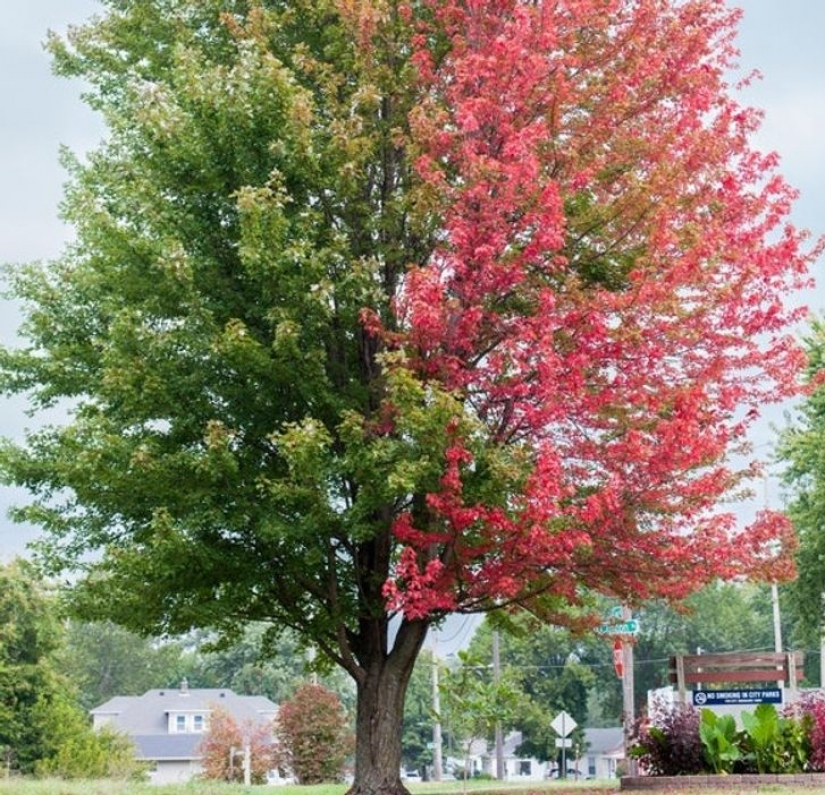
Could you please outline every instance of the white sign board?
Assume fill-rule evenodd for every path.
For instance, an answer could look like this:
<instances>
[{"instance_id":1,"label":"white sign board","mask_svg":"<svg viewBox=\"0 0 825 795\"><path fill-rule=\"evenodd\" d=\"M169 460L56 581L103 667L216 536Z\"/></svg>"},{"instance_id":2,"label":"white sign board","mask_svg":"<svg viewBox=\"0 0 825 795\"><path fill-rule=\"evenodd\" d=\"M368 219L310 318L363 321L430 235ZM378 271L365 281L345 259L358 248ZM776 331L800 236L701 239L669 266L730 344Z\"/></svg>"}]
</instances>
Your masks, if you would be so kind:
<instances>
[{"instance_id":1,"label":"white sign board","mask_svg":"<svg viewBox=\"0 0 825 795\"><path fill-rule=\"evenodd\" d=\"M568 736L578 725L571 715L563 710L558 713L551 723L551 726L555 732L563 738Z\"/></svg>"}]
</instances>

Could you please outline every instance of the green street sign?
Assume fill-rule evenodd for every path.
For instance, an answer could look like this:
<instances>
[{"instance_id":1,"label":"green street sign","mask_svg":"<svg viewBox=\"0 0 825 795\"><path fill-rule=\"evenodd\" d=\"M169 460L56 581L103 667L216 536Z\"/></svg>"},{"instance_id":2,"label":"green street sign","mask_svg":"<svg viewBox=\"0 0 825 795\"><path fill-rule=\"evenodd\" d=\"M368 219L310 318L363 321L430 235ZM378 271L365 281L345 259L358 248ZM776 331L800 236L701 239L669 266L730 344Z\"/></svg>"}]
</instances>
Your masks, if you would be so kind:
<instances>
[{"instance_id":1,"label":"green street sign","mask_svg":"<svg viewBox=\"0 0 825 795\"><path fill-rule=\"evenodd\" d=\"M640 631L639 621L636 619L629 619L624 621L613 623L603 623L595 629L599 634L608 635L638 635Z\"/></svg>"}]
</instances>

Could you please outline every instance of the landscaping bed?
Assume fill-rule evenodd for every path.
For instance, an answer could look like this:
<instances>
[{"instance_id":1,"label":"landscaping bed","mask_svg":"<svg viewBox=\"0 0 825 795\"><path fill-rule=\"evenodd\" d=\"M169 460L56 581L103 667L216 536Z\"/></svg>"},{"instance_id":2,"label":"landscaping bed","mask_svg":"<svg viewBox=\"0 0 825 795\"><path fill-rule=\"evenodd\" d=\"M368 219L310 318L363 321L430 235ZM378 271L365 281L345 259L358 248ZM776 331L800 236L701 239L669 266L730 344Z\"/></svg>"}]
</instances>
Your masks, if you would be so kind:
<instances>
[{"instance_id":1,"label":"landscaping bed","mask_svg":"<svg viewBox=\"0 0 825 795\"><path fill-rule=\"evenodd\" d=\"M776 791L777 785L795 789L816 787L825 792L825 773L798 774L744 774L677 776L626 776L621 779L620 788L623 791L669 792L700 789L713 791L728 790L753 792L763 788L768 788L772 791Z\"/></svg>"}]
</instances>

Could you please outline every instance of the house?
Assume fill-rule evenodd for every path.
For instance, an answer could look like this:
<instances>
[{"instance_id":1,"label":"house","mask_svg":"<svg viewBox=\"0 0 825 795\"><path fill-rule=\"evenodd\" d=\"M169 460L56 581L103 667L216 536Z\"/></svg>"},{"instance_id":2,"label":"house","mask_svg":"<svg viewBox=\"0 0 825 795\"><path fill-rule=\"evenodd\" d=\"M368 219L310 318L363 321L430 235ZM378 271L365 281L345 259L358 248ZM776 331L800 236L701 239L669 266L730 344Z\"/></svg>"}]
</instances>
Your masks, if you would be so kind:
<instances>
[{"instance_id":1,"label":"house","mask_svg":"<svg viewBox=\"0 0 825 795\"><path fill-rule=\"evenodd\" d=\"M546 777L547 771L547 763L541 762L535 758L518 754L517 751L523 740L522 732L517 731L511 733L504 738L503 746L504 768L504 779L510 781L538 781ZM495 763L491 759L490 772L495 771Z\"/></svg>"},{"instance_id":2,"label":"house","mask_svg":"<svg viewBox=\"0 0 825 795\"><path fill-rule=\"evenodd\" d=\"M138 758L150 764L150 780L154 783L174 783L187 781L201 772L199 746L209 726L210 715L215 708L222 708L239 723L271 724L277 714L277 705L264 696L241 696L228 689L189 689L185 679L179 688L149 690L141 696L118 696L91 710L93 728L98 729L108 726L130 737L136 746Z\"/></svg>"},{"instance_id":3,"label":"house","mask_svg":"<svg viewBox=\"0 0 825 795\"><path fill-rule=\"evenodd\" d=\"M598 779L613 778L618 776L617 770L619 762L625 758L624 743L624 732L622 727L584 729L584 751L581 759L577 761L577 768L585 777Z\"/></svg>"},{"instance_id":4,"label":"house","mask_svg":"<svg viewBox=\"0 0 825 795\"><path fill-rule=\"evenodd\" d=\"M622 727L584 729L584 748L578 758L575 752L570 752L566 760L568 777L605 779L617 777L618 763L624 759L624 736ZM522 742L522 733L514 730L504 738L503 747L504 779L510 781L537 781L558 776L558 766L554 761L546 762L518 753L518 749ZM477 740L471 747L469 762L471 774L482 773L495 776L496 772L495 750L486 743Z\"/></svg>"},{"instance_id":5,"label":"house","mask_svg":"<svg viewBox=\"0 0 825 795\"><path fill-rule=\"evenodd\" d=\"M540 781L549 776L550 764L517 752L523 741L523 734L519 731L514 731L503 737L502 756L504 768L503 773L503 779L509 781ZM474 741L471 747L470 762L471 775L480 773L495 777L497 776L497 765L495 748L483 741Z\"/></svg>"}]
</instances>

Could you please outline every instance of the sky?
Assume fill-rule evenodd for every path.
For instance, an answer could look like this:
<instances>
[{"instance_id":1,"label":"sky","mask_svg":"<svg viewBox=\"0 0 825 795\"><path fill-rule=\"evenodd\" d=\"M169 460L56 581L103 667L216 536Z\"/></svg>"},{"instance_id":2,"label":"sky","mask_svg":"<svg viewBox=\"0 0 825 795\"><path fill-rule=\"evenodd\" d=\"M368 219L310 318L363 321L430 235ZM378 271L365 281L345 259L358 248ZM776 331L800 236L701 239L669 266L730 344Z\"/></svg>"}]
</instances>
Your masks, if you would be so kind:
<instances>
[{"instance_id":1,"label":"sky","mask_svg":"<svg viewBox=\"0 0 825 795\"><path fill-rule=\"evenodd\" d=\"M62 144L79 154L93 148L105 133L101 124L80 100L81 86L52 75L49 60L41 45L49 29L62 33L70 23L80 23L100 8L96 0L36 0L6 4L0 34L0 263L20 263L56 257L72 233L57 217L64 176L57 157ZM817 236L825 232L825 66L821 53L822 32L825 28L825 3L796 0L740 0L733 4L745 10L739 40L743 69L758 69L764 77L741 97L748 104L765 110L765 122L755 142L760 149L779 152L784 176L802 192L792 217L797 226L810 229ZM24 552L34 533L4 518L8 506L25 498L23 493L0 487L0 563ZM34 427L34 421L26 416L24 403L0 397L0 436L19 438L24 427ZM0 344L13 344L19 318L12 304L0 300ZM767 422L762 422L753 437L758 456L768 458L776 434ZM825 276L817 275L820 285L802 300L816 311L825 311ZM779 500L776 484L769 478L763 492L745 512Z\"/></svg>"}]
</instances>

